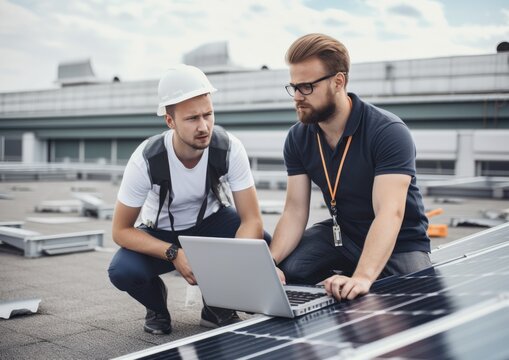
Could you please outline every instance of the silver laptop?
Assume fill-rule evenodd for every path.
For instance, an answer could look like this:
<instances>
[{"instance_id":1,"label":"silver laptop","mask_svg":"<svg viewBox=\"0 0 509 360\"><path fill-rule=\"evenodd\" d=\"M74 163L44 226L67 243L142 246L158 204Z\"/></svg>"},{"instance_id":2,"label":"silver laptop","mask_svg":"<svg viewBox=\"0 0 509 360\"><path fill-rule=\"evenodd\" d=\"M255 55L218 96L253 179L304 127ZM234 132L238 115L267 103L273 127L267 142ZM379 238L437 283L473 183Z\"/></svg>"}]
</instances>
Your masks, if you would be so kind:
<instances>
[{"instance_id":1,"label":"silver laptop","mask_svg":"<svg viewBox=\"0 0 509 360\"><path fill-rule=\"evenodd\" d=\"M327 295L322 286L283 286L280 281L268 247L265 241L256 239L223 238L184 236L178 236L205 300L208 305L232 309L247 312L292 318L324 307L334 303L335 299Z\"/></svg>"}]
</instances>

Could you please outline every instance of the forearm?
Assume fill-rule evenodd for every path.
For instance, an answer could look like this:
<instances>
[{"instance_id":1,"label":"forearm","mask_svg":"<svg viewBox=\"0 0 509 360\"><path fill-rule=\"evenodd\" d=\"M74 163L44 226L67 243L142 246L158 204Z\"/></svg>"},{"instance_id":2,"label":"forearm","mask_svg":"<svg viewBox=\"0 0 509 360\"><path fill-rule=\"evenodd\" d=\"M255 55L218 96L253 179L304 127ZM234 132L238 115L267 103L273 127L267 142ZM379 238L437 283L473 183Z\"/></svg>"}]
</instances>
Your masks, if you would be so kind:
<instances>
[{"instance_id":1,"label":"forearm","mask_svg":"<svg viewBox=\"0 0 509 360\"><path fill-rule=\"evenodd\" d=\"M253 219L242 221L236 233L235 238L246 238L259 239L263 239L263 224L261 218L257 219Z\"/></svg>"},{"instance_id":2,"label":"forearm","mask_svg":"<svg viewBox=\"0 0 509 360\"><path fill-rule=\"evenodd\" d=\"M165 252L169 245L169 244L150 235L149 234L134 227L130 227L130 228L114 229L112 234L115 242L120 246L133 251L162 259L166 259Z\"/></svg>"},{"instance_id":3,"label":"forearm","mask_svg":"<svg viewBox=\"0 0 509 360\"><path fill-rule=\"evenodd\" d=\"M270 247L272 255L277 264L281 263L297 246L299 243L307 223L307 217L296 221L296 215L285 212L280 219L276 227Z\"/></svg>"},{"instance_id":4,"label":"forearm","mask_svg":"<svg viewBox=\"0 0 509 360\"><path fill-rule=\"evenodd\" d=\"M141 207L132 207L125 205L121 202L117 200L112 222L112 237L116 244L124 248L158 258L165 259L165 252L168 247L168 243L158 239L135 227L135 223L140 213Z\"/></svg>"},{"instance_id":5,"label":"forearm","mask_svg":"<svg viewBox=\"0 0 509 360\"><path fill-rule=\"evenodd\" d=\"M385 266L391 255L402 223L402 216L397 213L389 213L380 213L374 220L368 232L363 250L358 264L353 276L358 277L366 278L373 282L377 279Z\"/></svg>"},{"instance_id":6,"label":"forearm","mask_svg":"<svg viewBox=\"0 0 509 360\"><path fill-rule=\"evenodd\" d=\"M255 188L253 186L240 191L232 192L236 210L240 218L240 225L235 235L238 238L246 238L263 239L263 224Z\"/></svg>"}]
</instances>

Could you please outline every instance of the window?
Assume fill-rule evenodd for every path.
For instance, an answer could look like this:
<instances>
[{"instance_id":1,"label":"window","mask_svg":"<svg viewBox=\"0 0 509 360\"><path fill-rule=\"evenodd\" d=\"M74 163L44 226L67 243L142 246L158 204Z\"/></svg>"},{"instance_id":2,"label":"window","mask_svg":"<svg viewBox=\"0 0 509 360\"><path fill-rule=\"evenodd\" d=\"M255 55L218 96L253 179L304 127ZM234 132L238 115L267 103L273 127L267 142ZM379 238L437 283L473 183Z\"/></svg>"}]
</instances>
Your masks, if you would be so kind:
<instances>
[{"instance_id":1,"label":"window","mask_svg":"<svg viewBox=\"0 0 509 360\"><path fill-rule=\"evenodd\" d=\"M84 145L85 153L85 162L94 163L111 163L111 140L85 140L85 147Z\"/></svg>"},{"instance_id":2,"label":"window","mask_svg":"<svg viewBox=\"0 0 509 360\"><path fill-rule=\"evenodd\" d=\"M18 138L4 138L3 161L15 161L17 162L22 161L22 140Z\"/></svg>"},{"instance_id":3,"label":"window","mask_svg":"<svg viewBox=\"0 0 509 360\"><path fill-rule=\"evenodd\" d=\"M117 164L126 164L129 159L131 155L137 147L139 145L143 142L144 139L121 139L117 140Z\"/></svg>"},{"instance_id":4,"label":"window","mask_svg":"<svg viewBox=\"0 0 509 360\"><path fill-rule=\"evenodd\" d=\"M258 160L257 158L257 170L266 171L286 171L285 165L284 164L284 160L276 159L259 158Z\"/></svg>"},{"instance_id":5,"label":"window","mask_svg":"<svg viewBox=\"0 0 509 360\"><path fill-rule=\"evenodd\" d=\"M455 161L451 160L417 160L416 162L417 174L440 175L455 175Z\"/></svg>"},{"instance_id":6,"label":"window","mask_svg":"<svg viewBox=\"0 0 509 360\"><path fill-rule=\"evenodd\" d=\"M53 140L52 144L54 151L54 157L51 162L79 162L79 140Z\"/></svg>"},{"instance_id":7,"label":"window","mask_svg":"<svg viewBox=\"0 0 509 360\"><path fill-rule=\"evenodd\" d=\"M509 161L479 161L476 167L477 171L477 175L484 176L509 176Z\"/></svg>"}]
</instances>

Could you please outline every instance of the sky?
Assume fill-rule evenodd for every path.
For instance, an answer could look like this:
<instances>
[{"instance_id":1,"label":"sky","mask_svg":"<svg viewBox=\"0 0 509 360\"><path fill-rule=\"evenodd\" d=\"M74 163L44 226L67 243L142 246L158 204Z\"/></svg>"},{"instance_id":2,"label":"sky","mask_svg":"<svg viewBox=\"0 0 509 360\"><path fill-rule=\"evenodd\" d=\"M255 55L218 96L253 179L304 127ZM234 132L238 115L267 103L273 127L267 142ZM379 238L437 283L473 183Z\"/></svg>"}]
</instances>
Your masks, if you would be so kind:
<instances>
[{"instance_id":1,"label":"sky","mask_svg":"<svg viewBox=\"0 0 509 360\"><path fill-rule=\"evenodd\" d=\"M352 63L495 53L497 44L509 40L509 1L504 0L318 0L62 0L0 0L0 92L7 92L56 88L58 63L90 59L94 71L99 80L110 81L115 75L123 81L158 79L170 65L181 62L184 54L206 43L226 41L232 64L250 69L257 69L264 65L272 69L286 69L284 58L286 50L295 39L308 33L320 32L334 37L344 43L349 50Z\"/></svg>"}]
</instances>

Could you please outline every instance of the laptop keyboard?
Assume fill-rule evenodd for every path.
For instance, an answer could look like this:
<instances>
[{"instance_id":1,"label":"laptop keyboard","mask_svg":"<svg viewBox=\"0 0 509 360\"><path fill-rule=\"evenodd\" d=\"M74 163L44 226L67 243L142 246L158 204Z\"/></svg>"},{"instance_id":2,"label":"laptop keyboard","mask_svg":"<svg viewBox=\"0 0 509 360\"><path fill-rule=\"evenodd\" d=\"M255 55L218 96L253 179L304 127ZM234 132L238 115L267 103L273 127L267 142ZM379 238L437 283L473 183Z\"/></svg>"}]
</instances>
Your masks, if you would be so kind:
<instances>
[{"instance_id":1,"label":"laptop keyboard","mask_svg":"<svg viewBox=\"0 0 509 360\"><path fill-rule=\"evenodd\" d=\"M300 305L308 302L317 298L323 297L325 295L322 293L313 293L298 291L294 291L286 290L286 294L290 303L291 306Z\"/></svg>"}]
</instances>

